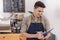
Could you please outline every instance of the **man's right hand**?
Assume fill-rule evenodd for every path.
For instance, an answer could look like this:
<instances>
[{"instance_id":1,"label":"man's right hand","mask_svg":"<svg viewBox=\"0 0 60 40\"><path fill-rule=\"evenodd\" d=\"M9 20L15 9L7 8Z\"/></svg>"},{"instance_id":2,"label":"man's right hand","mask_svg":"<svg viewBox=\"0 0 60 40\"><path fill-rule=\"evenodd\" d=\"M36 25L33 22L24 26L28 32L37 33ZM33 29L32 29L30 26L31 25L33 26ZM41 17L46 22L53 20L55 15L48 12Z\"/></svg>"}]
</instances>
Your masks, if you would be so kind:
<instances>
[{"instance_id":1,"label":"man's right hand","mask_svg":"<svg viewBox=\"0 0 60 40\"><path fill-rule=\"evenodd\" d=\"M37 38L40 39L44 39L43 32L37 32L37 36L38 34Z\"/></svg>"}]
</instances>

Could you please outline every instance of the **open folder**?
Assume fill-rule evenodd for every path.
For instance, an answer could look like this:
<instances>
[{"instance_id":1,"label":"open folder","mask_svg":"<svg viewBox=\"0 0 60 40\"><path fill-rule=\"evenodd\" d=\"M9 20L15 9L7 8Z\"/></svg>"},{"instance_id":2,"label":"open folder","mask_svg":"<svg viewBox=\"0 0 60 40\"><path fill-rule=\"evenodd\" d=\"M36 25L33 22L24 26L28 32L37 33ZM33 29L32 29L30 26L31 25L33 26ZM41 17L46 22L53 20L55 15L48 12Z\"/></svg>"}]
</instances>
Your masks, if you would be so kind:
<instances>
[{"instance_id":1,"label":"open folder","mask_svg":"<svg viewBox=\"0 0 60 40\"><path fill-rule=\"evenodd\" d=\"M53 30L53 28L49 30L44 32L43 35L45 36Z\"/></svg>"}]
</instances>

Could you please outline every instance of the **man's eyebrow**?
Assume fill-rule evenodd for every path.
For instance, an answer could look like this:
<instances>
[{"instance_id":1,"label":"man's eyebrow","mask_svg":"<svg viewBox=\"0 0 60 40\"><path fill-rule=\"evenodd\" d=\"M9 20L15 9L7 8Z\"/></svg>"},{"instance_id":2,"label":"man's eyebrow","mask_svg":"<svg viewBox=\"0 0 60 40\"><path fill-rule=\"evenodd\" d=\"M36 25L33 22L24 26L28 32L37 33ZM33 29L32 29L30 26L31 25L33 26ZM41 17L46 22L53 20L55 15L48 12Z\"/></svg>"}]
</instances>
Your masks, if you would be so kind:
<instances>
[{"instance_id":1,"label":"man's eyebrow","mask_svg":"<svg viewBox=\"0 0 60 40\"><path fill-rule=\"evenodd\" d=\"M39 12L45 12L40 10L39 10Z\"/></svg>"}]
</instances>

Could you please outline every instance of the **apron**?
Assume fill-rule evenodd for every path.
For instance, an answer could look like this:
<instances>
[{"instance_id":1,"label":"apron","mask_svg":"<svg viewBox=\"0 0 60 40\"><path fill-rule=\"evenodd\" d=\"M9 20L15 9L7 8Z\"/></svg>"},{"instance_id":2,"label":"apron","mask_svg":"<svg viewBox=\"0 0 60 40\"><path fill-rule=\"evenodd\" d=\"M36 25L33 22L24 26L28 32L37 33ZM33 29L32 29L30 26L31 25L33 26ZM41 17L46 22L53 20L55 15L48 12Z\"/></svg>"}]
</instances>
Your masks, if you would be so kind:
<instances>
[{"instance_id":1,"label":"apron","mask_svg":"<svg viewBox=\"0 0 60 40\"><path fill-rule=\"evenodd\" d=\"M35 34L39 31L40 31L44 32L44 28L42 23L31 23L28 29L27 33L31 34ZM35 38L27 38L27 40L39 40L41 39Z\"/></svg>"}]
</instances>

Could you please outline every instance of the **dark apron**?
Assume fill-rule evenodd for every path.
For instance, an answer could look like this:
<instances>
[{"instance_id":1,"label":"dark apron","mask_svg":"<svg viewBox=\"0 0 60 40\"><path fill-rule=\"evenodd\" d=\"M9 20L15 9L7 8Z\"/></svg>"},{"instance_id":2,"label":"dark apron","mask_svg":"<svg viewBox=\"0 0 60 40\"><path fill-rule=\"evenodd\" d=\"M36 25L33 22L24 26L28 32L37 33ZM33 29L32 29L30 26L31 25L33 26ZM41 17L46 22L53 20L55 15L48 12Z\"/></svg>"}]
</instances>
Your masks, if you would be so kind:
<instances>
[{"instance_id":1,"label":"dark apron","mask_svg":"<svg viewBox=\"0 0 60 40\"><path fill-rule=\"evenodd\" d=\"M35 34L39 31L40 31L44 32L44 28L42 23L31 23L27 32L27 33L31 34ZM41 39L35 38L27 38L27 40L39 40Z\"/></svg>"}]
</instances>

